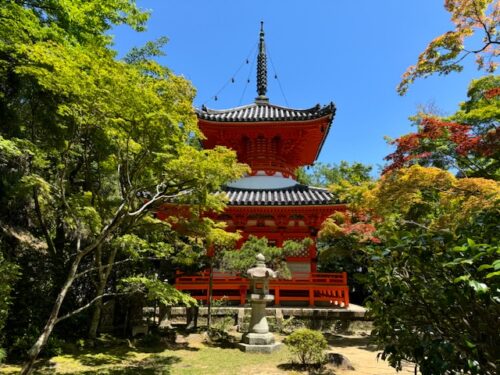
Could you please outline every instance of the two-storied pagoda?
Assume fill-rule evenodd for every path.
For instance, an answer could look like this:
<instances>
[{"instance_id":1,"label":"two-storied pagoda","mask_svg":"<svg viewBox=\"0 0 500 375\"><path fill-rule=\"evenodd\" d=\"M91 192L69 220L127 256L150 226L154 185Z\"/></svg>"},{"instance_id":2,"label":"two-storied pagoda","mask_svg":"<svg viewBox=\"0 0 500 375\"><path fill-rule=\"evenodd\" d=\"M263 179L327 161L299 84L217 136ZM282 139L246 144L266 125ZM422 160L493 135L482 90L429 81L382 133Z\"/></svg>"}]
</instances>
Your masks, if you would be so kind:
<instances>
[{"instance_id":1,"label":"two-storied pagoda","mask_svg":"<svg viewBox=\"0 0 500 375\"><path fill-rule=\"evenodd\" d=\"M345 211L345 205L336 202L331 193L325 189L303 185L296 181L295 170L300 167L313 164L320 152L335 114L335 107L333 103L323 106L317 105L308 109L293 109L271 104L267 96L267 67L263 25L261 24L257 69L257 96L254 103L240 107L223 110L208 109L204 106L196 111L200 128L206 138L203 142L204 148L212 148L220 144L236 151L240 162L248 164L252 171L243 178L227 185L224 190L228 197L228 207L219 218L228 224L228 230L242 230L243 241L250 235L267 237L271 243L280 246L284 240L298 240L308 237L314 239L323 221L336 211ZM310 248L286 260L293 276L291 280L274 280L271 287L277 305L286 301L304 301L312 305L319 302L348 306L348 292L345 274L317 274L317 249L313 244ZM246 280L236 278L228 281L227 275L219 280L214 279L214 295L231 295L229 288L239 289L240 302L244 303ZM180 277L176 284L179 289L190 291L200 299L204 299L203 277Z\"/></svg>"}]
</instances>

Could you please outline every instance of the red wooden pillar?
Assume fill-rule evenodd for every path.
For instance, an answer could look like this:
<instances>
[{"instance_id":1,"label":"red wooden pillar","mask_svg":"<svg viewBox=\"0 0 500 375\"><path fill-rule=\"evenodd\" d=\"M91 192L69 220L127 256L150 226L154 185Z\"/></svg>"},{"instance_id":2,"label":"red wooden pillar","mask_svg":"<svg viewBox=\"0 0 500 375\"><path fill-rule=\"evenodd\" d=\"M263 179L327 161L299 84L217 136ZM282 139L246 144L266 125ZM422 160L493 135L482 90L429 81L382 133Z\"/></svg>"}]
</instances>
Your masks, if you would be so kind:
<instances>
[{"instance_id":1,"label":"red wooden pillar","mask_svg":"<svg viewBox=\"0 0 500 375\"><path fill-rule=\"evenodd\" d=\"M342 272L341 275L342 276L341 281L341 285L345 286L349 285L348 284L347 272Z\"/></svg>"},{"instance_id":2,"label":"red wooden pillar","mask_svg":"<svg viewBox=\"0 0 500 375\"><path fill-rule=\"evenodd\" d=\"M279 287L275 287L275 295L274 293L275 301L275 305L280 305L280 289Z\"/></svg>"},{"instance_id":3,"label":"red wooden pillar","mask_svg":"<svg viewBox=\"0 0 500 375\"><path fill-rule=\"evenodd\" d=\"M315 288L311 287L309 289L309 306L313 307L314 305L314 289Z\"/></svg>"},{"instance_id":4,"label":"red wooden pillar","mask_svg":"<svg viewBox=\"0 0 500 375\"><path fill-rule=\"evenodd\" d=\"M240 288L240 304L241 306L245 305L247 292L247 288L246 285L241 285Z\"/></svg>"}]
</instances>

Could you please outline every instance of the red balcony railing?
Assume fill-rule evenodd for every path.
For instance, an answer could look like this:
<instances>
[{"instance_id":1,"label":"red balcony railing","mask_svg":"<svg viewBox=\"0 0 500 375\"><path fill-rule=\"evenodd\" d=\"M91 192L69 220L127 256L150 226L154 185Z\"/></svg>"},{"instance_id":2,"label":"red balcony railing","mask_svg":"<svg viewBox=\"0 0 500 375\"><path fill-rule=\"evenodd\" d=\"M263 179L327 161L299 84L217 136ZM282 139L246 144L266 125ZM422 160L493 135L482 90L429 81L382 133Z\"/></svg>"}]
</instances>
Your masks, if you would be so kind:
<instances>
[{"instance_id":1,"label":"red balcony railing","mask_svg":"<svg viewBox=\"0 0 500 375\"><path fill-rule=\"evenodd\" d=\"M315 306L319 304L334 307L349 307L349 292L346 273L297 273L292 274L292 279L275 279L270 281L270 293L274 295L276 305L286 302L306 303L310 306ZM245 304L249 285L248 279L233 274L218 272L214 272L213 279L212 298L217 300L224 298L230 301L236 301L241 305ZM176 278L176 288L190 294L199 301L208 301L209 275L207 271L193 276L181 275Z\"/></svg>"}]
</instances>

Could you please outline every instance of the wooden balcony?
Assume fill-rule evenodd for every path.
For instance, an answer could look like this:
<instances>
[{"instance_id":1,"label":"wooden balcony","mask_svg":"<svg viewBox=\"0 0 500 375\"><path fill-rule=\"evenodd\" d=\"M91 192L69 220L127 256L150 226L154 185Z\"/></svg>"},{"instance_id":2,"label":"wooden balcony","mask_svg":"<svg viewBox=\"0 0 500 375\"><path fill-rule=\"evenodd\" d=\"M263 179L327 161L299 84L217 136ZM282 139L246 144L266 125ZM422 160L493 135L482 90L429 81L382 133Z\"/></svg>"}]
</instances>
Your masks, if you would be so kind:
<instances>
[{"instance_id":1,"label":"wooden balcony","mask_svg":"<svg viewBox=\"0 0 500 375\"><path fill-rule=\"evenodd\" d=\"M275 297L274 303L279 306L283 303L314 306L349 307L349 292L346 273L293 273L292 279L276 279L270 281L270 291ZM235 302L241 305L245 305L249 284L248 279L239 276L226 273L214 272L212 294L214 300L224 299ZM193 276L181 275L177 277L175 287L179 290L186 292L199 301L208 301L209 272L204 272Z\"/></svg>"}]
</instances>

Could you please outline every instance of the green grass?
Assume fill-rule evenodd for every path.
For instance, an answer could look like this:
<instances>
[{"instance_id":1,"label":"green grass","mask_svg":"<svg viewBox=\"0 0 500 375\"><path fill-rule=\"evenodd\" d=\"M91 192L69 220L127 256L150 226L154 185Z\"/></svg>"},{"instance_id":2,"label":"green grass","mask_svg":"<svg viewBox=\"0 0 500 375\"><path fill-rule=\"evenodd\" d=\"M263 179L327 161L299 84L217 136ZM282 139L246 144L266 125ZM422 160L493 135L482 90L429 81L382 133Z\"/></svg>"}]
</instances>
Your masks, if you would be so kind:
<instances>
[{"instance_id":1,"label":"green grass","mask_svg":"<svg viewBox=\"0 0 500 375\"><path fill-rule=\"evenodd\" d=\"M175 364L172 369L172 374L187 375L196 375L201 374L212 375L225 374L229 375L238 374L252 374L250 373L260 374L265 373L264 369L270 372L279 372L278 365L287 363L289 355L286 349L270 354L254 354L244 353L237 349L207 348L201 348L195 355L186 353L179 353L181 361Z\"/></svg>"},{"instance_id":2,"label":"green grass","mask_svg":"<svg viewBox=\"0 0 500 375\"><path fill-rule=\"evenodd\" d=\"M115 375L122 374L139 374L206 375L261 374L277 374L282 373L293 374L298 372L286 371L283 366L290 362L290 355L286 347L272 354L254 354L244 353L237 349L209 346L203 343L200 339L190 340L189 343L178 344L173 347L159 345L149 348L134 347L126 344L104 348L78 351L74 353L60 355L38 363L36 373L41 375L56 374L74 374L78 375L105 374ZM20 367L13 365L2 365L0 369L0 374L14 374L19 372Z\"/></svg>"}]
</instances>

